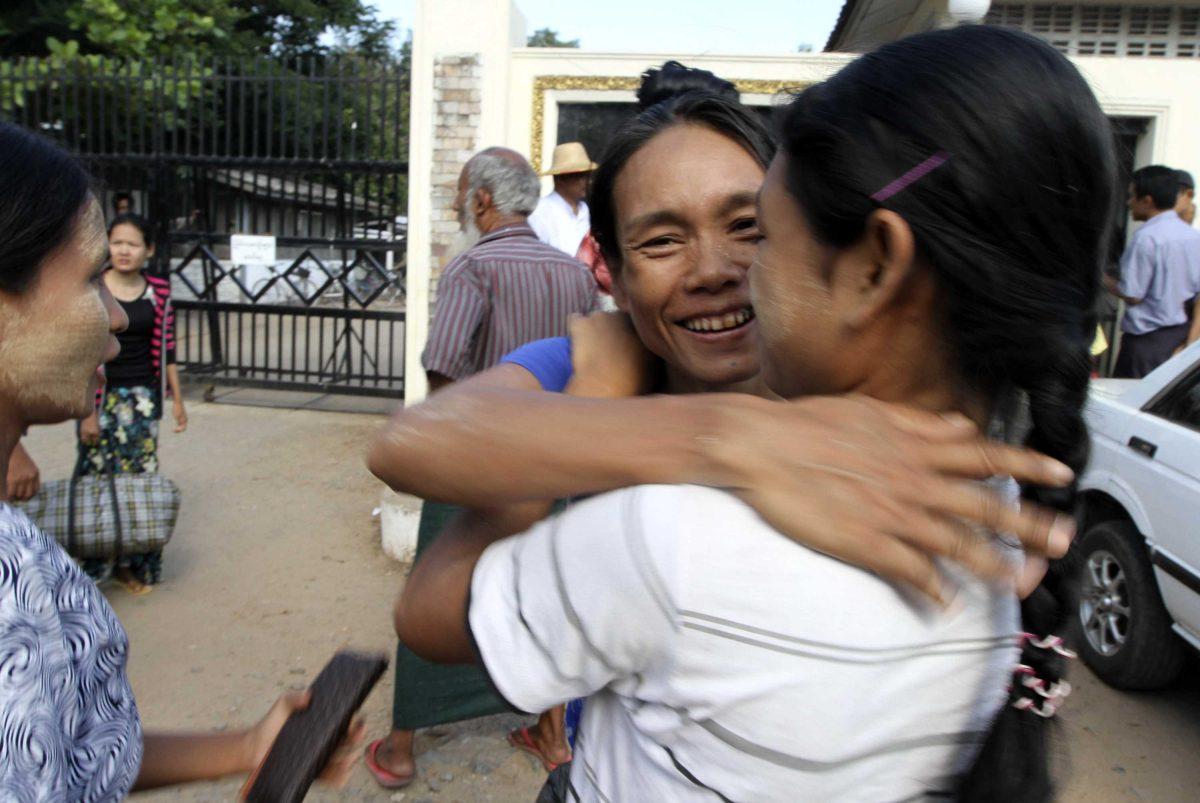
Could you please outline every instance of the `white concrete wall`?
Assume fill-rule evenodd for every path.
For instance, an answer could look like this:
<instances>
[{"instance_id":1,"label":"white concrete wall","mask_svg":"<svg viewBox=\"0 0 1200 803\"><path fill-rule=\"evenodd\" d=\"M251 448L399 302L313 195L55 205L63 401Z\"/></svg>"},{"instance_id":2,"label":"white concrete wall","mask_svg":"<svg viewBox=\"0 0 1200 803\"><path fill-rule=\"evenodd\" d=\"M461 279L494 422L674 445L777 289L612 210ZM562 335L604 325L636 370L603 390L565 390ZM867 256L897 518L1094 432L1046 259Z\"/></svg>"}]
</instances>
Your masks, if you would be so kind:
<instances>
[{"instance_id":1,"label":"white concrete wall","mask_svg":"<svg viewBox=\"0 0 1200 803\"><path fill-rule=\"evenodd\" d=\"M418 0L414 10L414 25L410 101L408 214L406 269L405 403L413 403L425 397L427 386L420 359L428 331L430 270L432 162L433 118L433 53L437 43L433 34L439 21L433 0Z\"/></svg>"},{"instance_id":2,"label":"white concrete wall","mask_svg":"<svg viewBox=\"0 0 1200 803\"><path fill-rule=\"evenodd\" d=\"M1200 171L1200 60L1181 59L1079 57L1073 60L1088 80L1106 114L1149 118L1153 121L1136 154L1137 166L1159 163L1196 173Z\"/></svg>"}]
</instances>

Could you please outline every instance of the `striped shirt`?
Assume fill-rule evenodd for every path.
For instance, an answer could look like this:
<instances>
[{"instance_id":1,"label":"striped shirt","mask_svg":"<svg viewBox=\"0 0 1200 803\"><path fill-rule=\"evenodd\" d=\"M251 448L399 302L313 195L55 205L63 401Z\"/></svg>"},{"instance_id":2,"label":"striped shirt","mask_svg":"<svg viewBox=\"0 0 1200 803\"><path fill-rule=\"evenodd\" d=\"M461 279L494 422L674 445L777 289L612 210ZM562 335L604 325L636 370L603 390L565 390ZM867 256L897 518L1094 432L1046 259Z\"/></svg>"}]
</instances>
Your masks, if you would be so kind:
<instances>
[{"instance_id":1,"label":"striped shirt","mask_svg":"<svg viewBox=\"0 0 1200 803\"><path fill-rule=\"evenodd\" d=\"M795 544L771 529L748 507L726 492L691 486L645 486L594 497L518 536L493 543L480 558L473 575L468 621L483 663L500 693L519 710L538 712L577 696L588 696L570 775L572 801L748 801L827 800L897 801L952 792L1003 702L1018 656L1018 606L1014 596L944 565L959 590L952 610L936 613L875 576Z\"/></svg>"},{"instance_id":2,"label":"striped shirt","mask_svg":"<svg viewBox=\"0 0 1200 803\"><path fill-rule=\"evenodd\" d=\"M569 314L593 312L598 302L595 282L584 265L537 239L528 224L514 224L489 233L448 265L441 280L429 339L421 360L425 369L457 381L495 365L505 355L527 342L566 334Z\"/></svg>"}]
</instances>

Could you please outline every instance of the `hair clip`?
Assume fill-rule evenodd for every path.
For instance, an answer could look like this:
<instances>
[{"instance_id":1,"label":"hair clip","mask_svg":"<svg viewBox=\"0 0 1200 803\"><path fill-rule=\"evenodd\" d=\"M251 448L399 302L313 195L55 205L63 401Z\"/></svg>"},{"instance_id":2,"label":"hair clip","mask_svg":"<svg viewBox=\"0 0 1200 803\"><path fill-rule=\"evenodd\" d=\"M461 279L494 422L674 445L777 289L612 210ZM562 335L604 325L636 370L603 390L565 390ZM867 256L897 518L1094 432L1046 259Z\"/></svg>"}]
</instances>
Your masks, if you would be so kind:
<instances>
[{"instance_id":1,"label":"hair clip","mask_svg":"<svg viewBox=\"0 0 1200 803\"><path fill-rule=\"evenodd\" d=\"M1032 690L1042 697L1048 700L1060 700L1069 696L1072 690L1071 684L1064 680L1056 681L1047 688L1044 680L1032 675L1022 678L1022 685Z\"/></svg>"},{"instance_id":2,"label":"hair clip","mask_svg":"<svg viewBox=\"0 0 1200 803\"><path fill-rule=\"evenodd\" d=\"M1039 649L1049 649L1061 656L1068 659L1073 659L1078 656L1075 652L1065 647L1063 639L1057 636L1051 635L1044 638L1040 639L1031 633L1024 633L1023 638L1032 646Z\"/></svg>"},{"instance_id":3,"label":"hair clip","mask_svg":"<svg viewBox=\"0 0 1200 803\"><path fill-rule=\"evenodd\" d=\"M950 157L946 151L938 151L931 156L879 190L869 196L871 200L880 203L897 194L929 173L946 163Z\"/></svg>"},{"instance_id":4,"label":"hair clip","mask_svg":"<svg viewBox=\"0 0 1200 803\"><path fill-rule=\"evenodd\" d=\"M1052 718L1057 713L1061 700L1045 699L1040 707L1030 698L1022 697L1012 703L1014 708L1024 711L1029 711L1043 718Z\"/></svg>"}]
</instances>

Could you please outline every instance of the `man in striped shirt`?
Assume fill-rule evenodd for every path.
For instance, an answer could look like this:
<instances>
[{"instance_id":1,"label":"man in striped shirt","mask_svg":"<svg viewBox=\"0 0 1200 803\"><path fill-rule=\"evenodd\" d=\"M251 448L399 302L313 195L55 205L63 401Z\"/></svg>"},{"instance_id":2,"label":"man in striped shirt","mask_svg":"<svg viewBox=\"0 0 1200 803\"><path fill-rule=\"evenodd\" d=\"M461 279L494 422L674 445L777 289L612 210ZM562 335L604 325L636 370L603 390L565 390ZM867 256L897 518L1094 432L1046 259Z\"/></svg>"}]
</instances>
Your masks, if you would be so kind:
<instances>
[{"instance_id":1,"label":"man in striped shirt","mask_svg":"<svg viewBox=\"0 0 1200 803\"><path fill-rule=\"evenodd\" d=\"M586 266L538 239L526 220L539 201L540 181L525 158L506 148L489 148L474 156L462 170L453 207L466 236L475 243L450 263L442 276L429 340L422 357L432 391L498 364L501 358L527 342L566 335L569 314L593 312L599 302L595 282ZM422 661L401 644L397 653L392 732L386 738L371 742L366 751L366 765L381 785L392 790L408 785L415 777L413 730L510 710L493 690L485 674L473 667L442 667ZM420 556L438 536L444 525L459 509L427 500L423 506L416 555Z\"/></svg>"},{"instance_id":2,"label":"man in striped shirt","mask_svg":"<svg viewBox=\"0 0 1200 803\"><path fill-rule=\"evenodd\" d=\"M454 208L465 233L477 242L451 262L443 273L428 343L422 358L432 391L495 365L505 354L530 341L565 335L568 316L572 313L588 313L597 307L596 285L585 265L539 240L527 221L539 199L540 183L530 164L516 152L502 148L488 148L472 158L461 172Z\"/></svg>"}]
</instances>

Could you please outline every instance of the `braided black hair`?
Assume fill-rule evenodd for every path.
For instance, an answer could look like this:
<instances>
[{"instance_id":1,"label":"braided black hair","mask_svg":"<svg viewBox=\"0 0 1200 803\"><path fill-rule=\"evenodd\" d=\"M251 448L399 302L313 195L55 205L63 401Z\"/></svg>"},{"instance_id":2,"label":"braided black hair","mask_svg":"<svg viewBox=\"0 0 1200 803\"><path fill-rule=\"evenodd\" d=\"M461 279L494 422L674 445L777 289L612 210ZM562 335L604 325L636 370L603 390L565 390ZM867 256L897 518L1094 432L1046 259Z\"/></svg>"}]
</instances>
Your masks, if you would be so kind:
<instances>
[{"instance_id":1,"label":"braided black hair","mask_svg":"<svg viewBox=\"0 0 1200 803\"><path fill-rule=\"evenodd\" d=\"M840 248L858 241L869 215L881 205L903 216L913 232L919 254L934 272L945 312L946 334L964 380L1003 410L1014 397L1026 400L1030 426L1027 444L1081 472L1088 459L1088 439L1082 415L1090 374L1089 346L1095 331L1101 266L1106 256L1116 176L1111 129L1080 72L1048 44L1022 33L992 27L968 26L917 35L882 47L793 99L782 118L782 146L788 157L787 185L819 240ZM1053 795L1045 719L1009 705L1003 709L959 792L964 800L1047 800ZM1024 628L1042 634L1061 632L1069 605L1065 579L1055 569L1022 607ZM1063 677L1062 655L1026 643L1021 659L1048 685ZM945 164L881 202L869 196L939 152L949 155ZM1054 491L1026 486L1024 496L1062 511L1074 512L1075 488ZM1025 696L1041 700L1017 679L1010 704Z\"/></svg>"}]
</instances>

